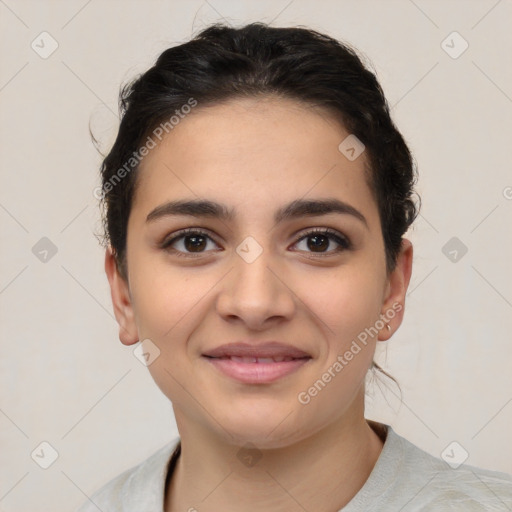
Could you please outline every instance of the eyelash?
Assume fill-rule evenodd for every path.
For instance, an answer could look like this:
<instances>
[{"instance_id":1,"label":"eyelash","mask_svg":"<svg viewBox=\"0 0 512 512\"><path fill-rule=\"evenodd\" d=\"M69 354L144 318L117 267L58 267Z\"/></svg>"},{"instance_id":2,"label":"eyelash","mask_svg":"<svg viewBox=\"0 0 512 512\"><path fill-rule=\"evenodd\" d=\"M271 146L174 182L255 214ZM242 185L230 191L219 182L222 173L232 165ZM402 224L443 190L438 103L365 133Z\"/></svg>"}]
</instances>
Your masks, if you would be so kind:
<instances>
[{"instance_id":1,"label":"eyelash","mask_svg":"<svg viewBox=\"0 0 512 512\"><path fill-rule=\"evenodd\" d=\"M307 238L314 235L322 235L339 244L341 247L332 251L321 253L322 252L317 253L310 251L308 251L316 257L326 257L331 256L335 253L339 253L352 248L352 245L349 239L336 231L329 228L314 228L307 231L296 241L294 245ZM206 251L195 253L189 253L177 250L171 247L172 244L188 235L196 235L203 236L211 240L215 241L207 232L194 228L188 228L178 232L177 234L170 239L164 240L160 245L159 243L160 248L172 253L180 257L196 258L204 255Z\"/></svg>"}]
</instances>

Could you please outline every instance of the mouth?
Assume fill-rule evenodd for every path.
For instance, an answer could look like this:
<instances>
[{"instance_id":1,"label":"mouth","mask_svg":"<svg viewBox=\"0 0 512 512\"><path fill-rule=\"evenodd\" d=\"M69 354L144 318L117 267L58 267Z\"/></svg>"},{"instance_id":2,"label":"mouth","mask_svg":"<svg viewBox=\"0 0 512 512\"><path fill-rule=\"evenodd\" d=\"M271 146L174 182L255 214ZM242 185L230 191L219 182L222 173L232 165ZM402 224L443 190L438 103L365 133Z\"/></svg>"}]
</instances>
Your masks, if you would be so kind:
<instances>
[{"instance_id":1,"label":"mouth","mask_svg":"<svg viewBox=\"0 0 512 512\"><path fill-rule=\"evenodd\" d=\"M211 359L224 360L228 360L234 361L240 363L251 363L266 364L286 362L302 359L311 359L307 356L301 358L297 358L286 356L263 357L241 356L225 356L221 357L203 356Z\"/></svg>"},{"instance_id":2,"label":"mouth","mask_svg":"<svg viewBox=\"0 0 512 512\"><path fill-rule=\"evenodd\" d=\"M206 361L223 374L242 383L251 384L261 384L274 382L298 370L312 359L311 355L294 347L274 342L256 345L244 343L238 343L225 345L201 355Z\"/></svg>"}]
</instances>

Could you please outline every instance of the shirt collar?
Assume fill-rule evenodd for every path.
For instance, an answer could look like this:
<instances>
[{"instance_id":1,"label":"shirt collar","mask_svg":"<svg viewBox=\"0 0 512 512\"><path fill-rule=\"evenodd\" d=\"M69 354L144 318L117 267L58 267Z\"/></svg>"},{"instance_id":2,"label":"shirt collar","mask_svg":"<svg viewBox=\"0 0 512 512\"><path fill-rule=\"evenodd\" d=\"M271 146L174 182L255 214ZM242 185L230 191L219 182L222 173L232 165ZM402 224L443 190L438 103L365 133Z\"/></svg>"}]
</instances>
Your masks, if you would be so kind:
<instances>
[{"instance_id":1,"label":"shirt collar","mask_svg":"<svg viewBox=\"0 0 512 512\"><path fill-rule=\"evenodd\" d=\"M164 512L164 501L168 474L172 474L181 451L180 437L177 437L161 448L137 467L124 484L121 491L122 512ZM400 442L400 437L394 431L390 425L367 420L375 432L385 437L383 448L374 468L364 485L344 509L348 512L362 503L366 503L374 497L376 493L383 492L387 486L394 478L402 461L403 455L403 448ZM385 466L386 482L382 481L382 471ZM372 489L371 494L368 489Z\"/></svg>"},{"instance_id":2,"label":"shirt collar","mask_svg":"<svg viewBox=\"0 0 512 512\"><path fill-rule=\"evenodd\" d=\"M167 475L172 473L181 450L181 445L179 436L161 448L137 467L137 469L131 474L122 487L121 494L122 512L163 512Z\"/></svg>"}]
</instances>

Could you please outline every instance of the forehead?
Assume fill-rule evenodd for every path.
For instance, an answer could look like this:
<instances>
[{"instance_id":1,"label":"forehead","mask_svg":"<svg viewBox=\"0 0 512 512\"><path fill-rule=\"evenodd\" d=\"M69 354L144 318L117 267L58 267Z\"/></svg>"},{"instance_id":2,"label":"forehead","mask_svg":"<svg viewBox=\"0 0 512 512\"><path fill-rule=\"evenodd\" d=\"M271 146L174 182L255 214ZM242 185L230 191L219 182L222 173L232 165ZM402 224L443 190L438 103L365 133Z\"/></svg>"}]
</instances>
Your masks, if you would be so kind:
<instances>
[{"instance_id":1,"label":"forehead","mask_svg":"<svg viewBox=\"0 0 512 512\"><path fill-rule=\"evenodd\" d=\"M204 197L233 205L267 205L271 202L281 203L310 195L337 197L367 210L368 216L377 211L367 181L365 152L351 162L339 149L339 145L350 135L330 112L289 99L268 98L233 99L213 106L202 107L199 103L192 112L181 120L143 160L138 170L137 189L132 207L148 210L159 203L177 198Z\"/></svg>"}]
</instances>

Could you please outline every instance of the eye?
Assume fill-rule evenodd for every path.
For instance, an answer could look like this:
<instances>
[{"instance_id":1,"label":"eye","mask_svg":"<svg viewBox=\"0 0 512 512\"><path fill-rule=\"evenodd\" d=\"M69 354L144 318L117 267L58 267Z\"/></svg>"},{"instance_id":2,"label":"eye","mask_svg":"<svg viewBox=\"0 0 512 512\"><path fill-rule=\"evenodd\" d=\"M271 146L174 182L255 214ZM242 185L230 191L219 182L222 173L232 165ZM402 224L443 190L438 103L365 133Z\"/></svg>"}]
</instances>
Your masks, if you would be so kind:
<instances>
[{"instance_id":1,"label":"eye","mask_svg":"<svg viewBox=\"0 0 512 512\"><path fill-rule=\"evenodd\" d=\"M306 248L298 250L309 252L321 257L330 255L351 249L351 244L347 237L336 231L328 228L315 228L305 233L294 245L306 242ZM189 228L178 232L172 238L164 240L160 245L161 248L178 256L192 257L196 257L208 252L208 242L218 245L212 237L205 231L193 228ZM333 243L337 244L338 248L328 251L325 250Z\"/></svg>"},{"instance_id":2,"label":"eye","mask_svg":"<svg viewBox=\"0 0 512 512\"><path fill-rule=\"evenodd\" d=\"M306 248L300 250L305 250L313 253L319 256L329 256L333 253L338 253L351 248L351 243L344 235L328 228L315 228L305 233L295 244L305 243ZM326 250L332 242L338 244L338 248L327 252Z\"/></svg>"},{"instance_id":3,"label":"eye","mask_svg":"<svg viewBox=\"0 0 512 512\"><path fill-rule=\"evenodd\" d=\"M213 239L206 232L196 229L190 228L181 231L171 238L163 241L160 245L161 248L180 256L194 257L194 253L200 255L204 253L209 241L210 241L217 245Z\"/></svg>"}]
</instances>

